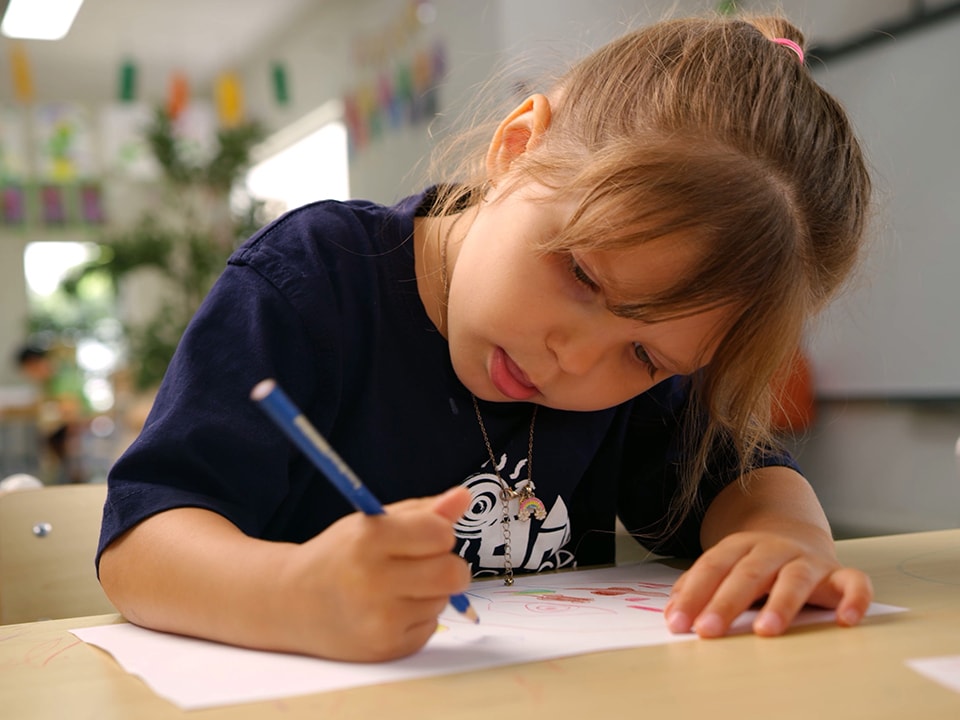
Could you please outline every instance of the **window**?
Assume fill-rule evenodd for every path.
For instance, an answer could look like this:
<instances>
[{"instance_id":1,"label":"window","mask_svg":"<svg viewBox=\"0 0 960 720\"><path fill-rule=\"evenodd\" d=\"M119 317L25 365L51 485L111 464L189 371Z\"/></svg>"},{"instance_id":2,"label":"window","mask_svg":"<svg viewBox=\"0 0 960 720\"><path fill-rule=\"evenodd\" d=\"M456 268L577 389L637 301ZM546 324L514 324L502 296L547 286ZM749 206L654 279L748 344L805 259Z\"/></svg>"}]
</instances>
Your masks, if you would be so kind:
<instances>
[{"instance_id":1,"label":"window","mask_svg":"<svg viewBox=\"0 0 960 720\"><path fill-rule=\"evenodd\" d=\"M70 294L65 290L62 283L77 269L96 259L101 250L95 243L75 241L38 241L27 244L24 253L24 267L33 340L42 340L46 346L68 342L72 349L70 361L76 364L84 378L84 392L93 410L99 412L109 411L114 401L112 386L108 378L119 362L121 329L119 323L114 317L115 309L112 289L106 277L90 275L80 281Z\"/></svg>"},{"instance_id":2,"label":"window","mask_svg":"<svg viewBox=\"0 0 960 720\"><path fill-rule=\"evenodd\" d=\"M321 199L347 199L349 195L348 142L346 126L340 120L340 102L331 102L265 141L254 154L256 162L248 172L246 180L247 189L251 196L266 203L267 214L272 218L290 209Z\"/></svg>"}]
</instances>

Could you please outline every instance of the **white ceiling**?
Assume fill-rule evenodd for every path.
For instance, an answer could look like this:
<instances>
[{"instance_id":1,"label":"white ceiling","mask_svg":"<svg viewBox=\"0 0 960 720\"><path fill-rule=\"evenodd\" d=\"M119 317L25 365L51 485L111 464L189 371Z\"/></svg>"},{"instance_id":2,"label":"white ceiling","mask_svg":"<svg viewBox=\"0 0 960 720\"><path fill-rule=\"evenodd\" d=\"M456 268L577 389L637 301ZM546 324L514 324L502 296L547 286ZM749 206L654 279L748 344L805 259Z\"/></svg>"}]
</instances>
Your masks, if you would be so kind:
<instances>
[{"instance_id":1,"label":"white ceiling","mask_svg":"<svg viewBox=\"0 0 960 720\"><path fill-rule=\"evenodd\" d=\"M279 32L295 23L301 15L325 0L85 0L67 37L59 41L24 41L37 100L78 100L101 102L116 98L119 92L120 68L125 60L130 59L137 67L137 92L140 99L156 101L166 96L170 75L175 71L185 72L193 88L202 89L208 87L217 74L229 69L250 51L268 42ZM0 82L0 98L10 96L12 82L4 72ZM3 58L12 40L0 38Z\"/></svg>"}]
</instances>

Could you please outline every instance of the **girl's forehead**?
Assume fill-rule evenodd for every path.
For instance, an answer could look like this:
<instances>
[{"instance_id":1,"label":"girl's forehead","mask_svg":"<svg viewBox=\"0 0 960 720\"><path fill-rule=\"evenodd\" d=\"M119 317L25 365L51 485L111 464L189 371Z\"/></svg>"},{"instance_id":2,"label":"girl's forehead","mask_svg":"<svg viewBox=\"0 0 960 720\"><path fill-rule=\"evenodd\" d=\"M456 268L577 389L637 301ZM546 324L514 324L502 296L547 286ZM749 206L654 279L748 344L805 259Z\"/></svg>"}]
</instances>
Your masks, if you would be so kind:
<instances>
[{"instance_id":1,"label":"girl's forehead","mask_svg":"<svg viewBox=\"0 0 960 720\"><path fill-rule=\"evenodd\" d=\"M586 249L578 254L595 274L595 279L601 284L611 300L629 300L641 296L659 295L667 292L695 274L701 257L696 244L677 237L665 237L638 243L634 246L603 249Z\"/></svg>"},{"instance_id":2,"label":"girl's forehead","mask_svg":"<svg viewBox=\"0 0 960 720\"><path fill-rule=\"evenodd\" d=\"M708 318L705 327L714 343L729 329L743 310L742 300L725 296L720 288L705 292L698 279L703 258L695 242L671 241L668 237L642 243L632 248L584 251L576 256L602 288L607 309L619 317L646 325L673 325L673 321L695 317Z\"/></svg>"}]
</instances>

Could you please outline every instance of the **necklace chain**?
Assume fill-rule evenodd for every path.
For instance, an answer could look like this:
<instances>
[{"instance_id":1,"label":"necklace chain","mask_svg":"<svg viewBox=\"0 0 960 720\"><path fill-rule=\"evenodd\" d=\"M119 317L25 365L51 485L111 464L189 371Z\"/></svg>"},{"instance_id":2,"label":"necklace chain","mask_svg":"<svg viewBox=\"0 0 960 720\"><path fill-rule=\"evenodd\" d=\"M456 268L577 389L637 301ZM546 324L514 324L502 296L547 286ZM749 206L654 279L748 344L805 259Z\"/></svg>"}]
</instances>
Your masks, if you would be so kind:
<instances>
[{"instance_id":1,"label":"necklace chain","mask_svg":"<svg viewBox=\"0 0 960 720\"><path fill-rule=\"evenodd\" d=\"M511 587L514 582L511 547L511 527L510 504L511 500L518 500L520 505L517 519L526 520L532 514L541 520L547 516L542 503L535 497L532 470L535 423L539 406L534 405L529 428L526 485L518 491L510 487L500 474L498 464L482 416L476 396L471 394L473 405L478 423L493 471L500 485L501 515L501 525L504 544L504 584ZM453 222L441 238L438 233L438 249L443 297L443 307L447 306L450 293L447 248L455 222Z\"/></svg>"},{"instance_id":2,"label":"necklace chain","mask_svg":"<svg viewBox=\"0 0 960 720\"><path fill-rule=\"evenodd\" d=\"M476 415L494 474L500 484L501 516L501 525L504 542L504 584L510 586L514 583L511 547L511 521L509 504L511 500L530 501L536 505L543 506L534 495L535 488L532 477L532 470L534 435L538 406L534 405L529 429L527 465L527 483L518 491L510 487L501 475L496 458L482 416L476 396L471 395ZM518 519L525 519L529 517L521 507ZM538 519L543 519L539 507L536 512Z\"/></svg>"}]
</instances>

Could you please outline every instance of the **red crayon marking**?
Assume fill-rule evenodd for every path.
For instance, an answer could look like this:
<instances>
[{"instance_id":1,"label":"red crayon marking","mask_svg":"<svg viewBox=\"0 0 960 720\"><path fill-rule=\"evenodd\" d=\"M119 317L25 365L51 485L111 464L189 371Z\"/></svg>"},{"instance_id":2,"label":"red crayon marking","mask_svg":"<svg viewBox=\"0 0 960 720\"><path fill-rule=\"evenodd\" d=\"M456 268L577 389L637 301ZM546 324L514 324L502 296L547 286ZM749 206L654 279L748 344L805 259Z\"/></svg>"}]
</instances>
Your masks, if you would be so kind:
<instances>
[{"instance_id":1,"label":"red crayon marking","mask_svg":"<svg viewBox=\"0 0 960 720\"><path fill-rule=\"evenodd\" d=\"M609 587L604 589L596 589L589 591L593 594L607 596L614 596L634 593L636 590L630 587Z\"/></svg>"},{"instance_id":2,"label":"red crayon marking","mask_svg":"<svg viewBox=\"0 0 960 720\"><path fill-rule=\"evenodd\" d=\"M53 653L43 661L42 665L45 666L50 662L56 657L66 651L77 645L81 644L82 640L76 639L75 641Z\"/></svg>"},{"instance_id":3,"label":"red crayon marking","mask_svg":"<svg viewBox=\"0 0 960 720\"><path fill-rule=\"evenodd\" d=\"M628 605L629 608L647 611L661 613L664 611L662 609L648 606L638 605Z\"/></svg>"}]
</instances>

